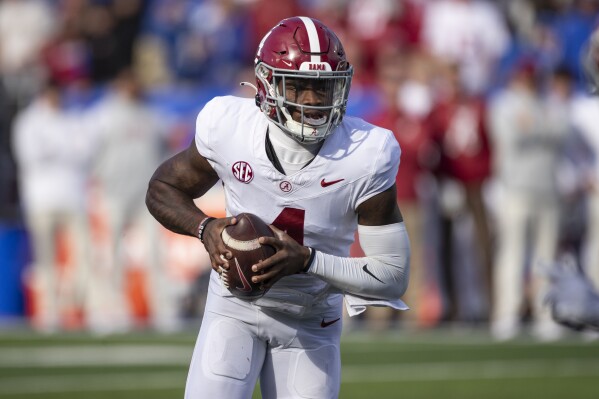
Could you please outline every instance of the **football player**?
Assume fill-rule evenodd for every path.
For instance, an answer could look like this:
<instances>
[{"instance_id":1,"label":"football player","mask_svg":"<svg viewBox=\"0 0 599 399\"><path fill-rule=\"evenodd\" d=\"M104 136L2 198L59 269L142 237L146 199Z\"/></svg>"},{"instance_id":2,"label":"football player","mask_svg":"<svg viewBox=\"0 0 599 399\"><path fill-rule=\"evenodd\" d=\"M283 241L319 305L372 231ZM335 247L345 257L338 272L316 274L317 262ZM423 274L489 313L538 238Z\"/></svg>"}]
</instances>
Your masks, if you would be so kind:
<instances>
[{"instance_id":1,"label":"football player","mask_svg":"<svg viewBox=\"0 0 599 399\"><path fill-rule=\"evenodd\" d=\"M552 285L547 298L554 320L573 329L579 330L590 329L599 331L599 295L597 291L599 282L597 270L597 256L593 254L587 258L586 269L593 268L595 270L587 270L587 274L582 274L574 264L574 262L562 259L555 263L549 274ZM589 142L596 142L595 134L599 115L595 110L599 110L599 97L581 100L585 103L574 108L574 122L582 132L587 134ZM583 55L582 63L589 85L592 94L599 95L599 26L591 36L586 50ZM598 251L595 242L591 240L589 244L591 251ZM592 207L588 223L592 223L593 216L596 207ZM589 201L591 204L597 201L595 192ZM594 231L594 225L588 229ZM581 111L585 112L586 117L582 115ZM592 238L596 235L589 232Z\"/></svg>"},{"instance_id":2,"label":"football player","mask_svg":"<svg viewBox=\"0 0 599 399\"><path fill-rule=\"evenodd\" d=\"M223 397L230 398L250 398L259 377L263 398L332 398L338 396L340 381L340 343L343 298L350 315L359 314L369 305L408 309L400 299L408 285L410 248L402 216L396 202L395 176L399 165L400 147L391 132L345 114L353 71L338 37L317 19L294 17L282 21L262 38L255 57L256 100L225 96L212 99L198 115L195 140L190 147L162 164L151 179L146 202L155 219L174 232L199 237L209 254L213 268L205 312L189 371L185 398ZM263 275L252 279L270 289L262 298L251 302L236 298L220 283L219 270L228 268L231 255L222 242L221 233L226 226L237 222L233 216L242 212L252 212L271 225L277 238L262 237L259 242L276 247L277 253L252 267ZM207 192L220 179L225 191L227 218L214 219L196 207L193 200ZM350 259L349 250L356 228L366 257Z\"/></svg>"}]
</instances>

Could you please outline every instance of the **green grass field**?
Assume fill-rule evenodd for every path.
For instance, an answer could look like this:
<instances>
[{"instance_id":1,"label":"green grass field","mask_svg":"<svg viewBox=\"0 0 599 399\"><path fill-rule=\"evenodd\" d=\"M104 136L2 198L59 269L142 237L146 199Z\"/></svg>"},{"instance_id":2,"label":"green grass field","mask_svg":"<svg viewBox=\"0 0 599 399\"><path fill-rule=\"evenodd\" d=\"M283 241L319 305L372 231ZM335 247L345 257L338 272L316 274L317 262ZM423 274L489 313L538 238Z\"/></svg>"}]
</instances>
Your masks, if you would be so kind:
<instances>
[{"instance_id":1,"label":"green grass field","mask_svg":"<svg viewBox=\"0 0 599 399\"><path fill-rule=\"evenodd\" d=\"M342 347L343 372L340 398L427 398L492 399L521 398L566 399L599 398L599 341L586 342L575 334L555 343L540 344L525 338L501 344L492 342L485 333L450 330L433 330L415 334L380 334L352 333L344 336ZM195 332L170 335L145 333L96 338L82 334L43 336L25 331L0 331L0 399L12 398L27 399L39 398L66 399L182 398L188 365L195 338ZM260 397L257 389L254 398Z\"/></svg>"}]
</instances>

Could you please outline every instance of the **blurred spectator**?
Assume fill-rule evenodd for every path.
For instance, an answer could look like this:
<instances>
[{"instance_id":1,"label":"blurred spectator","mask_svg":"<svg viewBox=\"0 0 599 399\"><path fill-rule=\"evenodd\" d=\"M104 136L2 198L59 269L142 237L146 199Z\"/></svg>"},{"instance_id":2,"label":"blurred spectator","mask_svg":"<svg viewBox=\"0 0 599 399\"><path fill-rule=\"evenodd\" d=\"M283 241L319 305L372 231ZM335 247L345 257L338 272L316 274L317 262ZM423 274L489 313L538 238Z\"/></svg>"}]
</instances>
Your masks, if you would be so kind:
<instances>
[{"instance_id":1,"label":"blurred spectator","mask_svg":"<svg viewBox=\"0 0 599 399\"><path fill-rule=\"evenodd\" d=\"M17 160L23 207L25 212L27 229L31 235L34 256L32 273L37 297L35 327L52 332L61 326L61 317L64 311L85 306L90 262L90 243L86 207L88 168L91 148L90 139L79 127L74 117L66 113L62 108L59 88L51 82L29 107L24 109L17 117L14 129L14 152ZM60 270L58 264L58 235L65 232L72 246L73 254L70 270L75 274L67 277Z\"/></svg>"},{"instance_id":2,"label":"blurred spectator","mask_svg":"<svg viewBox=\"0 0 599 399\"><path fill-rule=\"evenodd\" d=\"M83 28L91 56L91 77L96 82L105 82L117 76L120 71L131 66L133 57L133 50L135 41L139 32L145 3L139 0L113 1L115 0L96 4L92 3L86 8L82 18Z\"/></svg>"},{"instance_id":3,"label":"blurred spectator","mask_svg":"<svg viewBox=\"0 0 599 399\"><path fill-rule=\"evenodd\" d=\"M146 290L153 323L156 328L175 328L176 314L168 286L159 236L159 225L155 223L144 204L147 183L161 159L162 133L161 125L148 106L144 104L137 80L129 71L123 71L113 82L107 96L92 110L88 120L89 126L94 131L97 142L94 163L93 176L99 187L99 201L105 211L105 218L109 233L109 268L98 278L107 278L103 285L109 288L106 292L99 291L99 299L90 310L90 327L98 332L120 331L132 326L132 312L126 297L127 272L131 263L127 234L133 228L137 228L143 237L143 262L146 266L148 286Z\"/></svg>"},{"instance_id":4,"label":"blurred spectator","mask_svg":"<svg viewBox=\"0 0 599 399\"><path fill-rule=\"evenodd\" d=\"M492 297L491 292L491 236L486 206L483 195L484 183L490 175L491 151L486 126L486 105L483 98L469 93L462 86L457 65L454 64L445 68L445 78L438 90L439 99L432 113L431 120L432 129L440 152L439 176L441 191L456 183L460 194L459 203L445 206L442 212L442 244L443 252L441 269L443 276L442 280L449 298L449 307L447 318L455 321L458 313L460 297L458 284L454 279L461 267L454 262L464 262L474 254L475 259L471 260L475 264L476 285L486 302L477 312L485 312L489 309ZM474 223L474 234L467 244L462 240L454 240L457 229L456 224L463 221L464 217L471 217ZM485 318L483 314L467 316L474 318Z\"/></svg>"},{"instance_id":5,"label":"blurred spectator","mask_svg":"<svg viewBox=\"0 0 599 399\"><path fill-rule=\"evenodd\" d=\"M544 1L524 2L516 0L510 0L506 9L506 17L514 24L515 36L504 62L508 64L523 55L534 57L537 61L537 65L546 72L550 72L558 67L565 68L572 74L575 79L574 83L580 83L582 77L580 65L580 55L585 42L599 22L599 2L592 0Z\"/></svg>"},{"instance_id":6,"label":"blurred spectator","mask_svg":"<svg viewBox=\"0 0 599 399\"><path fill-rule=\"evenodd\" d=\"M146 36L159 39L153 43L154 51L164 53L173 76L180 82L233 87L233 80L243 65L253 57L252 45L243 45L255 40L251 24L254 16L243 3L234 0L218 1L212 0L183 2L159 0L150 5L148 20L146 24ZM260 10L267 15L273 10L281 8L267 6Z\"/></svg>"},{"instance_id":7,"label":"blurred spectator","mask_svg":"<svg viewBox=\"0 0 599 399\"><path fill-rule=\"evenodd\" d=\"M251 35L251 42L247 44L250 49L257 49L261 38L273 27L280 21L291 16L299 15L303 15L304 8L302 6L302 1L279 1L275 7L271 0L249 0L248 16L252 26ZM336 3L340 5L337 0L331 0L327 1L318 1L319 7L323 6L327 10L331 9L325 3ZM337 26L328 26L333 30ZM336 11L342 8L338 7ZM309 4L312 0L308 0ZM322 20L326 23L328 21Z\"/></svg>"},{"instance_id":8,"label":"blurred spectator","mask_svg":"<svg viewBox=\"0 0 599 399\"><path fill-rule=\"evenodd\" d=\"M184 33L186 20L189 10L189 6L190 2L183 0L155 0L150 3L144 23L144 31L146 35L156 37L161 46L164 50L166 60L172 64L172 60L177 57L176 51L176 43L180 35Z\"/></svg>"},{"instance_id":9,"label":"blurred spectator","mask_svg":"<svg viewBox=\"0 0 599 399\"><path fill-rule=\"evenodd\" d=\"M40 51L50 37L55 27L55 17L52 9L48 7L46 1L40 0L2 0L0 4L0 73L10 99L17 102L21 106L25 105L41 86L42 79L44 78L39 59Z\"/></svg>"},{"instance_id":10,"label":"blurred spectator","mask_svg":"<svg viewBox=\"0 0 599 399\"><path fill-rule=\"evenodd\" d=\"M547 289L547 276L539 270L542 265L552 261L556 255L559 221L559 196L555 177L562 143L570 131L568 111L569 80L557 75L551 78L546 97L539 94L536 83L534 64L523 60L513 74L505 90L495 97L489 113L491 130L495 151L495 170L500 192L496 214L498 232L498 250L494 278L494 307L492 317L491 331L494 337L500 340L512 338L519 332L522 305L527 291L525 278L527 246L530 237L532 249L529 276L534 333L540 339L556 339L561 332L542 303Z\"/></svg>"},{"instance_id":11,"label":"blurred spectator","mask_svg":"<svg viewBox=\"0 0 599 399\"><path fill-rule=\"evenodd\" d=\"M349 0L347 8L347 30L359 44L362 48L364 52L364 60L366 71L375 71L374 65L377 55L385 45L390 44L397 46L402 44L403 40L397 21L402 8L402 3L397 1L389 0Z\"/></svg>"},{"instance_id":12,"label":"blurred spectator","mask_svg":"<svg viewBox=\"0 0 599 399\"><path fill-rule=\"evenodd\" d=\"M587 195L587 230L584 239L582 264L586 274L597 289L599 289L599 249L596 244L599 243L599 97L595 96L582 96L575 99L572 106L572 116L574 125L587 144L591 152L592 164L587 168L582 170L581 184Z\"/></svg>"},{"instance_id":13,"label":"blurred spectator","mask_svg":"<svg viewBox=\"0 0 599 399\"><path fill-rule=\"evenodd\" d=\"M396 178L397 198L410 237L411 247L411 267L409 288L403 297L411 310L402 315L416 326L423 327L426 316L421 311L427 287L427 268L424 261L425 245L425 210L422 201L422 188L427 173L431 168L434 161L431 132L426 120L433 104L429 87L429 70L426 59L418 51L411 54L394 53L381 57L378 62L378 87L382 96L382 105L380 111L368 118L372 123L393 131L402 149L401 164ZM369 309L368 317L376 317L376 322L387 324L392 312L386 308Z\"/></svg>"},{"instance_id":14,"label":"blurred spectator","mask_svg":"<svg viewBox=\"0 0 599 399\"><path fill-rule=\"evenodd\" d=\"M179 77L183 79L196 79L203 83L224 86L230 85L246 61L252 59L253 51L247 49L257 48L248 46L249 37L248 32L250 28L246 17L237 1L231 0L205 0L192 8L188 17L186 34L179 41L178 56L176 60L176 67Z\"/></svg>"},{"instance_id":15,"label":"blurred spectator","mask_svg":"<svg viewBox=\"0 0 599 399\"><path fill-rule=\"evenodd\" d=\"M115 27L115 35L119 41L117 49L117 59L121 61L120 69L129 68L132 64L135 45L139 35L148 2L143 0L137 0L119 1L113 0L111 10L116 22Z\"/></svg>"},{"instance_id":16,"label":"blurred spectator","mask_svg":"<svg viewBox=\"0 0 599 399\"><path fill-rule=\"evenodd\" d=\"M476 93L484 93L492 83L493 75L497 60L502 56L508 45L509 36L504 18L495 4L491 2L479 0L439 0L427 3L425 11L421 35L424 47L437 57L446 62L459 65L463 85L468 91Z\"/></svg>"},{"instance_id":17,"label":"blurred spectator","mask_svg":"<svg viewBox=\"0 0 599 399\"><path fill-rule=\"evenodd\" d=\"M560 12L547 13L544 15L540 15L540 18L547 20L548 24L554 32L559 41L562 57L559 62L565 66L572 75L578 78L582 77L581 66L581 54L583 46L590 36L594 29L599 23L599 3L595 0L574 0L566 3L571 3Z\"/></svg>"},{"instance_id":18,"label":"blurred spectator","mask_svg":"<svg viewBox=\"0 0 599 399\"><path fill-rule=\"evenodd\" d=\"M389 29L392 29L392 21L399 12L400 3L390 0L350 0L348 7L348 27L358 39L367 42L384 37Z\"/></svg>"},{"instance_id":19,"label":"blurred spectator","mask_svg":"<svg viewBox=\"0 0 599 399\"><path fill-rule=\"evenodd\" d=\"M91 61L91 77L96 82L106 82L116 75L121 68L125 65L126 61L119 50L119 39L115 31L116 21L109 8L104 5L93 5L84 12L84 28L87 41L90 49Z\"/></svg>"},{"instance_id":20,"label":"blurred spectator","mask_svg":"<svg viewBox=\"0 0 599 399\"><path fill-rule=\"evenodd\" d=\"M398 17L398 22L403 44L409 48L421 48L421 37L423 20L426 7L427 0L403 0L401 3L400 9Z\"/></svg>"},{"instance_id":21,"label":"blurred spectator","mask_svg":"<svg viewBox=\"0 0 599 399\"><path fill-rule=\"evenodd\" d=\"M0 187L3 187L0 191L0 223L8 221L13 222L19 220L19 203L16 172L16 168L13 154L11 150L11 123L15 110L14 104L10 101L4 88L4 84L0 80Z\"/></svg>"},{"instance_id":22,"label":"blurred spectator","mask_svg":"<svg viewBox=\"0 0 599 399\"><path fill-rule=\"evenodd\" d=\"M41 54L45 66L50 79L54 80L63 86L67 86L79 81L90 77L90 63L91 51L88 47L81 32L79 22L72 20L68 20L63 23L58 32L42 49Z\"/></svg>"}]
</instances>

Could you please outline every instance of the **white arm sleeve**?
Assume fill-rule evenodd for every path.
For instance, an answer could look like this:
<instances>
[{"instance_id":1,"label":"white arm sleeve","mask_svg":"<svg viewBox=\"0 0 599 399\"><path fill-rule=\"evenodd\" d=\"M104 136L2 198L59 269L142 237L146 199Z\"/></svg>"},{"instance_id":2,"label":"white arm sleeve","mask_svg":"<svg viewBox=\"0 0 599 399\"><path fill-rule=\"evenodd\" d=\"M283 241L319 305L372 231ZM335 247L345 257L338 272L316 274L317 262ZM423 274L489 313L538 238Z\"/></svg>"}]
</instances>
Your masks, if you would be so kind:
<instances>
[{"instance_id":1,"label":"white arm sleeve","mask_svg":"<svg viewBox=\"0 0 599 399\"><path fill-rule=\"evenodd\" d=\"M361 246L367 257L357 258L350 258L331 255L315 251L314 258L307 272L326 281L335 287L345 292L373 299L394 300L399 298L406 292L409 276L410 245L408 236L403 222L380 226L364 226L358 225L358 230Z\"/></svg>"}]
</instances>

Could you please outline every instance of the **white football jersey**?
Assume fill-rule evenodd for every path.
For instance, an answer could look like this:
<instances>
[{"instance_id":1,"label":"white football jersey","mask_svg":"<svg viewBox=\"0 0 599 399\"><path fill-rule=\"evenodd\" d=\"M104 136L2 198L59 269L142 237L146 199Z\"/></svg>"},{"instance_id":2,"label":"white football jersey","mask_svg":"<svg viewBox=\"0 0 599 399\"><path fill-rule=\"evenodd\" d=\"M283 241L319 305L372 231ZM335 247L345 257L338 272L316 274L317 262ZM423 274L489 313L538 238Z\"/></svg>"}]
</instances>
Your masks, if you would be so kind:
<instances>
[{"instance_id":1,"label":"white football jersey","mask_svg":"<svg viewBox=\"0 0 599 399\"><path fill-rule=\"evenodd\" d=\"M253 213L269 224L273 224L286 232L300 243L328 254L347 257L357 226L357 208L362 202L387 189L394 183L400 159L400 148L391 131L374 126L360 119L346 116L341 124L326 140L315 159L301 170L290 175L281 174L268 158L265 145L268 120L251 99L228 96L215 98L207 104L199 114L197 119L195 140L199 153L208 160L222 181L225 194L227 215L236 215L243 212ZM299 274L281 279L275 286L279 288L285 287L317 295L327 290L328 284L316 277L305 274Z\"/></svg>"}]
</instances>

